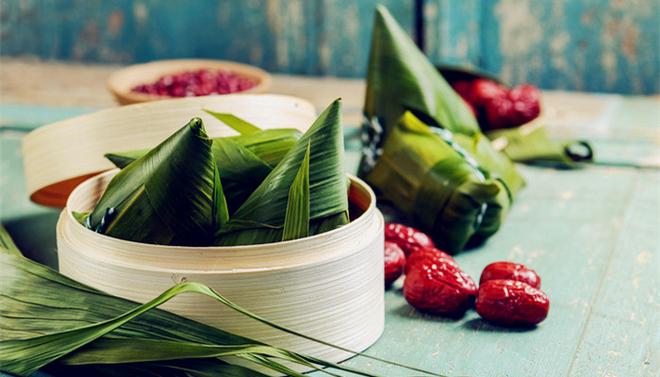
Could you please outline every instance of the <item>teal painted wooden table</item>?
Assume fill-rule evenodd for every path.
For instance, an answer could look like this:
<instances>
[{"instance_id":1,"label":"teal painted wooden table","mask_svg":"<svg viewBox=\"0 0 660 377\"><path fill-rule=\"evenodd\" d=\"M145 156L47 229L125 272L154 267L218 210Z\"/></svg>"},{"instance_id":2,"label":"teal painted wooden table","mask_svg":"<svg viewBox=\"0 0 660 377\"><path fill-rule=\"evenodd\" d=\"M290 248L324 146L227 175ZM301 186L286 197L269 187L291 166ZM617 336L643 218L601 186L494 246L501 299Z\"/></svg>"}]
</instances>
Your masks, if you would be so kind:
<instances>
[{"instance_id":1,"label":"teal painted wooden table","mask_svg":"<svg viewBox=\"0 0 660 377\"><path fill-rule=\"evenodd\" d=\"M551 310L547 320L534 329L514 330L497 327L483 322L472 310L459 320L420 314L406 304L401 292L401 280L386 295L386 328L382 338L367 351L371 354L398 360L453 376L607 376L612 377L657 376L660 365L659 289L660 261L660 104L657 98L634 98L548 93L544 96L552 112L551 133L556 136L585 137L594 143L598 163L585 169L566 171L520 166L528 184L500 231L483 247L460 254L457 259L467 272L476 278L484 266L495 260L516 260L534 268L542 275L544 289L551 298ZM28 201L23 178L20 141L27 131L41 124L91 110L86 108L9 105L6 101L0 106L0 218L28 256L46 264L56 264L55 225L58 211L37 206ZM354 358L348 364L392 376L409 375L403 371L380 366L364 359ZM355 127L347 128L348 165L356 166L358 141ZM350 122L359 111L360 101L349 100L346 111ZM340 85L332 82L329 92L353 91L360 83ZM299 95L305 98L305 84L296 88Z\"/></svg>"}]
</instances>

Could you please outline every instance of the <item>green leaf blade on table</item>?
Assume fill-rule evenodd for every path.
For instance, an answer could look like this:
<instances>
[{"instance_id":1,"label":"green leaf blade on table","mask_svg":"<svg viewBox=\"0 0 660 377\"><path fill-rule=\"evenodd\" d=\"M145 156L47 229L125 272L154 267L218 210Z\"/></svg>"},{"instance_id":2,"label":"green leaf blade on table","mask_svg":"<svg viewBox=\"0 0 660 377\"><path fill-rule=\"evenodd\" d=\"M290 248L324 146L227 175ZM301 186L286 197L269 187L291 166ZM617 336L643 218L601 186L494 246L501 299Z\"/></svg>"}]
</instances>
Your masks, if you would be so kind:
<instances>
[{"instance_id":1,"label":"green leaf blade on table","mask_svg":"<svg viewBox=\"0 0 660 377\"><path fill-rule=\"evenodd\" d=\"M201 119L196 118L145 155L127 166L114 176L95 208L88 217L88 226L110 236L140 242L161 244L196 245L207 243L217 223L214 213L215 206L222 204L214 202L219 197L216 187L217 168L211 150L211 141L205 133ZM108 210L115 212L109 217Z\"/></svg>"},{"instance_id":2,"label":"green leaf blade on table","mask_svg":"<svg viewBox=\"0 0 660 377\"><path fill-rule=\"evenodd\" d=\"M348 204L346 180L343 165L343 146L342 125L340 119L340 103L338 99L326 109L259 186L233 215L227 225L216 234L216 243L220 245L239 245L275 242L281 240L289 195L289 191L304 157L309 142L311 148L309 172L310 202L310 229L316 229L316 225L331 217L336 217L334 223L339 226L348 223Z\"/></svg>"},{"instance_id":3,"label":"green leaf blade on table","mask_svg":"<svg viewBox=\"0 0 660 377\"><path fill-rule=\"evenodd\" d=\"M102 293L72 280L46 267L22 257L13 255L0 251L0 277L4 283L0 287L0 318L4 327L16 326L25 332L0 332L0 370L21 375L27 375L51 363L113 364L130 361L119 366L119 370L125 367L146 372L145 367L190 369L191 375L203 375L205 371L225 369L222 361L206 358L199 361L203 368L198 374L194 363L188 363L190 357L201 357L218 354L225 351L236 352L242 347L246 352L238 356L270 370L291 370L275 360L284 360L308 367L315 364L367 376L372 374L264 344L195 322L154 308L181 293L194 293L206 295L247 316L267 325L293 335L379 361L433 375L437 374L353 351L301 334L251 313L228 300L207 286L192 282L176 285L146 304L141 305ZM261 375L236 366L228 369L241 375ZM141 347L146 354L135 352L136 344L162 345L153 348ZM138 360L154 360L152 364L131 363ZM181 342L182 354L176 347L175 342ZM112 370L108 365L103 371ZM126 360L120 356L129 354Z\"/></svg>"},{"instance_id":4,"label":"green leaf blade on table","mask_svg":"<svg viewBox=\"0 0 660 377\"><path fill-rule=\"evenodd\" d=\"M310 196L309 189L310 144L308 142L306 153L294 180L290 188L285 216L282 241L306 237L309 235Z\"/></svg>"},{"instance_id":5,"label":"green leaf blade on table","mask_svg":"<svg viewBox=\"0 0 660 377\"><path fill-rule=\"evenodd\" d=\"M488 133L488 137L492 140L494 145L498 145L505 154L514 161L532 164L539 164L568 169L580 167L580 163L593 162L593 149L587 141L557 141L550 138L544 126L540 123L534 121L518 128L495 130ZM583 150L580 154L571 151L571 146L581 146Z\"/></svg>"},{"instance_id":6,"label":"green leaf blade on table","mask_svg":"<svg viewBox=\"0 0 660 377\"><path fill-rule=\"evenodd\" d=\"M261 129L253 124L242 119L232 114L215 112L204 108L204 111L219 120L223 123L241 134L247 135L259 132Z\"/></svg>"}]
</instances>

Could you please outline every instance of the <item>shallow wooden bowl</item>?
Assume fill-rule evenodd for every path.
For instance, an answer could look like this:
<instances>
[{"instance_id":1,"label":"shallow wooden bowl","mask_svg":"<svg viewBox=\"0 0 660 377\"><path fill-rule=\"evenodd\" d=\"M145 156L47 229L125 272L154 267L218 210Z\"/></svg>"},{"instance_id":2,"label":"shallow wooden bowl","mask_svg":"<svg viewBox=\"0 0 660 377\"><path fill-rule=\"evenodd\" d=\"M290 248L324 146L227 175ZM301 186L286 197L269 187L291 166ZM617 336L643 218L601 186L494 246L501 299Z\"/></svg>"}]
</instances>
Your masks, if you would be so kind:
<instances>
[{"instance_id":1,"label":"shallow wooden bowl","mask_svg":"<svg viewBox=\"0 0 660 377\"><path fill-rule=\"evenodd\" d=\"M161 96L133 92L132 90L136 85L151 83L166 75L201 69L231 71L239 75L254 79L257 83L253 88L232 94L263 93L269 89L271 84L271 76L265 71L257 67L228 61L216 60L188 59L162 60L148 63L129 66L111 75L107 82L108 89L113 95L119 104L123 105L175 98L177 97Z\"/></svg>"}]
</instances>

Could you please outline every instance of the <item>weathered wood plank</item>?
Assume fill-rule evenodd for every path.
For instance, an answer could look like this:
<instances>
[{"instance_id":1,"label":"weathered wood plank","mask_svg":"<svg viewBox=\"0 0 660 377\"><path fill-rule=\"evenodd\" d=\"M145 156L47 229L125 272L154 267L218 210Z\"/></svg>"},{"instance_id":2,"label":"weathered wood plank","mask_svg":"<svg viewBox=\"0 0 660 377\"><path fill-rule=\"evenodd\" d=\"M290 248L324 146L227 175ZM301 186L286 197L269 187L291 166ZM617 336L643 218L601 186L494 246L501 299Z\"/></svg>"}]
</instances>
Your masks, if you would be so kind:
<instances>
[{"instance_id":1,"label":"weathered wood plank","mask_svg":"<svg viewBox=\"0 0 660 377\"><path fill-rule=\"evenodd\" d=\"M660 295L659 290L660 260L660 173L656 171L640 172L633 182L634 187L625 209L614 216L612 220L620 230L618 240L612 245L606 272L599 281L592 282L598 287L598 294L589 312L588 322L570 369L569 376L624 376L628 377L657 375L660 358Z\"/></svg>"},{"instance_id":2,"label":"weathered wood plank","mask_svg":"<svg viewBox=\"0 0 660 377\"><path fill-rule=\"evenodd\" d=\"M28 0L28 1L3 1L2 53L6 55L31 54L43 57L81 61L102 61L108 63L127 63L160 59L189 57L229 59L258 65L270 70L297 73L309 73L309 60L313 14L313 3L302 0L255 0L227 1L201 0L192 2L176 1L150 1L136 2L125 0L109 2L103 1L70 0L62 1Z\"/></svg>"},{"instance_id":3,"label":"weathered wood plank","mask_svg":"<svg viewBox=\"0 0 660 377\"><path fill-rule=\"evenodd\" d=\"M319 23L317 27L316 62L316 74L325 75L363 77L366 73L374 9L377 4L385 5L405 29L411 33L413 29L413 0L363 0L359 1L345 0L323 0L314 2L318 5L317 16Z\"/></svg>"},{"instance_id":4,"label":"weathered wood plank","mask_svg":"<svg viewBox=\"0 0 660 377\"><path fill-rule=\"evenodd\" d=\"M424 4L425 36L425 51L432 60L450 64L480 66L482 53L481 46L481 26L483 2L477 1L426 0Z\"/></svg>"},{"instance_id":5,"label":"weathered wood plank","mask_svg":"<svg viewBox=\"0 0 660 377\"><path fill-rule=\"evenodd\" d=\"M659 89L658 73L660 69L660 53L657 47L660 43L660 32L657 26L660 22L660 3L654 0L641 0L633 3L611 0L554 1L536 2L525 0L500 0L483 3L481 27L481 53L480 66L497 74L510 83L532 82L544 88L629 93L657 93Z\"/></svg>"},{"instance_id":6,"label":"weathered wood plank","mask_svg":"<svg viewBox=\"0 0 660 377\"><path fill-rule=\"evenodd\" d=\"M202 57L228 59L255 64L276 72L357 77L365 74L374 5L378 2L386 5L407 30L413 30L413 0L318 0L198 0L193 2L152 0L134 2L129 0L107 1L63 0L4 0L1 7L0 42L2 55L35 55L43 58L106 63L128 63L179 57ZM434 61L474 64L492 71L511 83L530 82L546 88L631 93L657 93L660 89L660 29L660 3L654 0L637 0L633 3L617 0L556 0L540 2L524 0L470 1L424 0L424 23L427 51Z\"/></svg>"}]
</instances>

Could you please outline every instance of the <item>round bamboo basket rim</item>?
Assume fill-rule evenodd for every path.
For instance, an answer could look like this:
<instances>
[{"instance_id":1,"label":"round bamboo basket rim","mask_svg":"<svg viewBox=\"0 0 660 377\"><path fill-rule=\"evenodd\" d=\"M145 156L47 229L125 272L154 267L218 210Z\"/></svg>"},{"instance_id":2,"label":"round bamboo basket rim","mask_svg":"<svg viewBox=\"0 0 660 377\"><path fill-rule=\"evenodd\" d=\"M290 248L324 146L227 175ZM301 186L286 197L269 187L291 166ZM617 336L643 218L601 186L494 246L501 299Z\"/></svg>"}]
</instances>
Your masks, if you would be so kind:
<instances>
[{"instance_id":1,"label":"round bamboo basket rim","mask_svg":"<svg viewBox=\"0 0 660 377\"><path fill-rule=\"evenodd\" d=\"M264 93L270 89L272 80L271 76L265 71L255 66L231 61L208 59L172 59L168 60L159 60L128 66L114 73L107 79L106 86L120 104L123 105L171 99L180 97L163 96L141 93L131 91L135 86L154 82L163 76L198 69L221 70L228 70L240 76L248 77L256 81L256 85L249 89L229 94L245 94Z\"/></svg>"},{"instance_id":2,"label":"round bamboo basket rim","mask_svg":"<svg viewBox=\"0 0 660 377\"><path fill-rule=\"evenodd\" d=\"M315 120L316 110L309 101L293 96L273 94L229 94L198 97L176 98L104 109L48 124L33 130L23 138L22 147L25 174L30 200L38 204L59 208L64 208L68 196L74 188L87 179L115 167L102 156L107 153L155 146L186 123L169 123L168 118L186 118L186 122L195 115L204 119L209 137L226 136L237 133L201 110L205 108L233 113L250 121L265 129L284 127L298 128L303 133ZM136 120L146 123L140 127L135 127ZM261 108L270 107L265 113ZM249 117L260 119L255 121Z\"/></svg>"},{"instance_id":3,"label":"round bamboo basket rim","mask_svg":"<svg viewBox=\"0 0 660 377\"><path fill-rule=\"evenodd\" d=\"M113 237L97 233L85 227L76 220L73 214L78 191L83 190L89 185L98 184L98 180L112 176L120 170L114 169L93 177L79 185L68 198L66 207L60 217L67 216L67 221L85 234L116 245L125 250L135 250L149 248L165 256L167 254L178 255L198 253L202 252L206 254L219 254L228 253L227 258L235 257L239 252L241 257L252 253L261 254L266 253L276 258L280 250L274 250L276 246L288 247L305 246L314 242L338 242L345 238L350 230L364 226L366 221L370 221L373 213L382 221L382 216L376 206L376 197L371 187L362 180L351 174L347 174L351 181L350 191L356 190L358 194L367 197L369 201L366 206L360 206L360 203L352 202L359 206L361 212L358 217L341 227L322 233L302 238L292 240L248 245L226 246L178 246L142 243ZM286 270L294 270L298 268L304 268L341 259L344 255L340 252L324 258L320 257L313 260L263 267L243 267L220 270L216 268L202 269L176 269L177 273L209 274L213 275L249 273ZM152 266L141 264L140 268L147 271L162 272L171 272L171 268ZM58 237L63 233L60 228L63 222L58 220ZM301 247L303 253L308 252L307 247ZM124 267L136 267L128 264ZM112 263L122 264L116 261Z\"/></svg>"}]
</instances>

